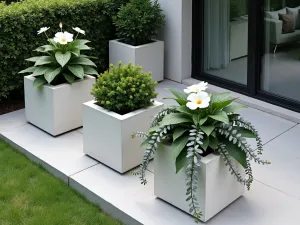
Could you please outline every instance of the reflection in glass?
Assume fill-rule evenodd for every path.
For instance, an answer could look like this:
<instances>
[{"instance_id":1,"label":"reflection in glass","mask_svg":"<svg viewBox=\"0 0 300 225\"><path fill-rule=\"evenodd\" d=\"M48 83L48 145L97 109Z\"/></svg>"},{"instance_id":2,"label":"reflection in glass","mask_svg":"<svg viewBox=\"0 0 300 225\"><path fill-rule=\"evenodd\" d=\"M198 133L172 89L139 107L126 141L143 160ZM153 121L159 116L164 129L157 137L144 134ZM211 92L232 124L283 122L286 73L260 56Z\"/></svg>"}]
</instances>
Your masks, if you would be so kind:
<instances>
[{"instance_id":1,"label":"reflection in glass","mask_svg":"<svg viewBox=\"0 0 300 225\"><path fill-rule=\"evenodd\" d=\"M204 67L206 73L239 83L246 84L247 82L247 66L248 44L248 0L205 0L205 7L204 11L205 15L204 50Z\"/></svg>"},{"instance_id":2,"label":"reflection in glass","mask_svg":"<svg viewBox=\"0 0 300 225\"><path fill-rule=\"evenodd\" d=\"M290 99L300 101L300 24L300 0L266 0L265 3L265 48L265 54L263 60L263 73L261 78L262 84L261 89L270 93Z\"/></svg>"}]
</instances>

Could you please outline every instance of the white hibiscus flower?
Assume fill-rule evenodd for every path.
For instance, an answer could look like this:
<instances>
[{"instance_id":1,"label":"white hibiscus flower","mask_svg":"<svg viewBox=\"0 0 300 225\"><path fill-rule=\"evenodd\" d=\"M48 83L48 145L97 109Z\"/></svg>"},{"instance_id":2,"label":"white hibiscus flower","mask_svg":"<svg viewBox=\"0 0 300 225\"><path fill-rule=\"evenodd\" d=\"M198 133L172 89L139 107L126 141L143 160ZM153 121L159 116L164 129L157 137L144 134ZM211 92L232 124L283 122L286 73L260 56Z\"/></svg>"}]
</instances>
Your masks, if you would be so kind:
<instances>
[{"instance_id":1,"label":"white hibiscus flower","mask_svg":"<svg viewBox=\"0 0 300 225\"><path fill-rule=\"evenodd\" d=\"M85 35L85 31L79 28L80 27L76 27L72 29L75 30L75 31L84 35Z\"/></svg>"},{"instance_id":2,"label":"white hibiscus flower","mask_svg":"<svg viewBox=\"0 0 300 225\"><path fill-rule=\"evenodd\" d=\"M55 34L54 41L57 43L61 43L59 44L66 45L68 43L73 41L73 34L66 32L59 32Z\"/></svg>"},{"instance_id":3,"label":"white hibiscus flower","mask_svg":"<svg viewBox=\"0 0 300 225\"><path fill-rule=\"evenodd\" d=\"M201 83L190 86L185 89L184 88L184 92L189 94L190 93L197 93L203 91L205 91L208 87L207 88L208 83L206 82L199 82Z\"/></svg>"},{"instance_id":4,"label":"white hibiscus flower","mask_svg":"<svg viewBox=\"0 0 300 225\"><path fill-rule=\"evenodd\" d=\"M41 28L40 28L39 32L38 30L38 35L45 32L51 28L49 27L43 27Z\"/></svg>"},{"instance_id":5,"label":"white hibiscus flower","mask_svg":"<svg viewBox=\"0 0 300 225\"><path fill-rule=\"evenodd\" d=\"M196 110L198 108L207 108L209 105L210 101L210 97L208 93L201 91L203 92L194 93L190 94L187 99L189 102L185 105L192 110Z\"/></svg>"}]
</instances>

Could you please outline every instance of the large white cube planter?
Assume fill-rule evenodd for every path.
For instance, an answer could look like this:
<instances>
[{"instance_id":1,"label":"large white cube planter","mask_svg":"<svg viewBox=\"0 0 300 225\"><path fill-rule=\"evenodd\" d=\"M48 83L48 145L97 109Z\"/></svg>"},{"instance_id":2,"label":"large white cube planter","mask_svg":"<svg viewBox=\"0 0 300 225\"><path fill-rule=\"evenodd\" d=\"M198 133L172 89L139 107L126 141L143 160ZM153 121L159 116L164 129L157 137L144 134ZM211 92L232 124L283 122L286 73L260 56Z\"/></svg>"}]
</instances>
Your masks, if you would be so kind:
<instances>
[{"instance_id":1,"label":"large white cube planter","mask_svg":"<svg viewBox=\"0 0 300 225\"><path fill-rule=\"evenodd\" d=\"M40 88L33 88L34 76L24 76L25 105L25 112L27 121L54 136L64 133L82 126L82 114L83 108L82 104L93 99L93 96L89 93L95 80L95 78L91 76L86 76L84 80L77 81L72 84L63 84L54 86L50 85L45 85Z\"/></svg>"},{"instance_id":2,"label":"large white cube planter","mask_svg":"<svg viewBox=\"0 0 300 225\"><path fill-rule=\"evenodd\" d=\"M95 104L95 101L91 101L84 104L83 121L83 151L88 155L115 170L121 173L124 173L133 168L141 164L144 153L140 146L142 141L138 138L132 139L131 135L135 132L140 131L146 131L149 127L149 125L153 118L163 107L163 103L158 102L154 102L153 106L122 115L109 111Z\"/></svg>"},{"instance_id":3,"label":"large white cube planter","mask_svg":"<svg viewBox=\"0 0 300 225\"><path fill-rule=\"evenodd\" d=\"M153 40L153 42L148 44L138 46L134 46L123 43L118 40L113 40L109 42L109 62L113 64L117 65L120 60L123 64L127 64L131 62L134 65L139 65L143 67L143 72L152 72L152 81L162 81L164 78L164 41Z\"/></svg>"},{"instance_id":4,"label":"large white cube planter","mask_svg":"<svg viewBox=\"0 0 300 225\"><path fill-rule=\"evenodd\" d=\"M236 178L232 175L231 175L222 158L213 154L207 156L202 158L201 163L201 169L199 172L199 178L196 196L200 205L203 215L201 219L204 223L207 221L219 212L238 198L244 193L245 188L243 184L237 182ZM184 211L189 213L189 202L186 202L186 180L185 169L183 169L176 175L175 162L172 156L172 150L170 146L160 145L155 154L154 165L154 192L156 196ZM237 162L236 165L240 170L241 174L245 174L241 166Z\"/></svg>"}]
</instances>

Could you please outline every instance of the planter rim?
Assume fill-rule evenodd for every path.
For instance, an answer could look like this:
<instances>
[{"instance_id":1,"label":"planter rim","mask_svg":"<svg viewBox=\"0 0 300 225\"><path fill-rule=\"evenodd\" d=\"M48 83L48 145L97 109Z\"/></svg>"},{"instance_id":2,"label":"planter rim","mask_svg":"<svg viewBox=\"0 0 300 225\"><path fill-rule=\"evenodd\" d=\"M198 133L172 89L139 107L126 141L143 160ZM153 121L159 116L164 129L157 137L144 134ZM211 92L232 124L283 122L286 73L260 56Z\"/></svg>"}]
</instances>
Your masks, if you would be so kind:
<instances>
[{"instance_id":1,"label":"planter rim","mask_svg":"<svg viewBox=\"0 0 300 225\"><path fill-rule=\"evenodd\" d=\"M153 42L141 45L135 46L121 42L119 41L123 39L121 38L119 39L111 40L110 41L110 42L114 42L119 44L122 45L126 46L130 48L135 49L143 48L143 47L151 45L156 43L163 42L163 41L155 39L150 39L153 41L155 42Z\"/></svg>"},{"instance_id":2,"label":"planter rim","mask_svg":"<svg viewBox=\"0 0 300 225\"><path fill-rule=\"evenodd\" d=\"M72 84L65 83L54 86L55 85L45 84L43 86L44 88L55 89L63 88L67 86L70 86L76 83L86 81L84 80L91 79L96 79L93 76L89 75L85 75L84 79L81 79L76 81ZM25 76L25 78L32 80L35 80L35 77L32 75L27 75L29 76Z\"/></svg>"},{"instance_id":3,"label":"planter rim","mask_svg":"<svg viewBox=\"0 0 300 225\"><path fill-rule=\"evenodd\" d=\"M125 120L129 118L133 117L143 112L148 109L157 107L163 105L163 103L156 101L153 102L153 105L146 108L139 109L129 113L122 115L119 114L108 110L100 106L95 104L96 102L97 101L94 100L84 103L85 106L92 108L95 110L99 111L105 114L115 118L119 120Z\"/></svg>"}]
</instances>

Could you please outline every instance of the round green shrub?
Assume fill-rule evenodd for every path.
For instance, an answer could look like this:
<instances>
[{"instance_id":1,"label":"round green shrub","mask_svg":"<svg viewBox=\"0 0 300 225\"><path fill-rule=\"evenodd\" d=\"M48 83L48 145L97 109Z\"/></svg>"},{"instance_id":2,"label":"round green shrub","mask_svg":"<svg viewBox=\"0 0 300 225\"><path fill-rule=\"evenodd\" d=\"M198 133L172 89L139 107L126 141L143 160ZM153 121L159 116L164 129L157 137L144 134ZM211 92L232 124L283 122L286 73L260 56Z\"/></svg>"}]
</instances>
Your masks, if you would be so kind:
<instances>
[{"instance_id":1,"label":"round green shrub","mask_svg":"<svg viewBox=\"0 0 300 225\"><path fill-rule=\"evenodd\" d=\"M164 16L157 0L131 0L130 2L122 6L118 14L115 22L119 38L122 38L125 43L136 46L146 44L150 42L152 38L156 36L158 31L164 24Z\"/></svg>"},{"instance_id":2,"label":"round green shrub","mask_svg":"<svg viewBox=\"0 0 300 225\"><path fill-rule=\"evenodd\" d=\"M111 65L109 69L99 76L97 82L95 83L91 93L95 97L97 104L106 109L123 115L124 114L140 109L150 106L153 102L153 99L157 97L155 90L157 83L152 81L151 73L143 73L141 66L133 66L132 64L124 65L120 62L117 66Z\"/></svg>"}]
</instances>

